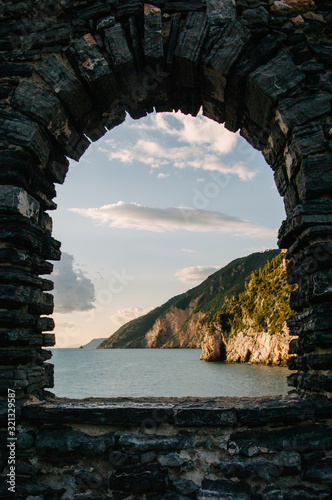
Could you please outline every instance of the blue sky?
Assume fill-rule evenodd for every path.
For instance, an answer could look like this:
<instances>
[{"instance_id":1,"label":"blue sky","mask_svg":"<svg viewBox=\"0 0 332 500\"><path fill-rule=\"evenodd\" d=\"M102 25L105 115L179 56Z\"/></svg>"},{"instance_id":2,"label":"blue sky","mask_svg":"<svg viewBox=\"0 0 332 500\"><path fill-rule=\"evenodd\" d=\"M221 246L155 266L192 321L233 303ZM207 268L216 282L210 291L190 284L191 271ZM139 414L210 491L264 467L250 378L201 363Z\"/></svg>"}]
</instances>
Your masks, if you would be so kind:
<instances>
[{"instance_id":1,"label":"blue sky","mask_svg":"<svg viewBox=\"0 0 332 500\"><path fill-rule=\"evenodd\" d=\"M53 277L55 284L55 312L57 347L87 343L91 338L108 337L124 323L144 313L196 285L216 270L236 258L269 248L276 248L277 230L285 216L282 200L276 190L272 172L260 153L247 144L243 138L199 114L196 118L178 113L150 114L136 122L128 116L125 123L112 130L97 142L92 144L79 163L72 162L64 185L58 187L58 210L53 213L54 237L61 241L63 256L60 263L56 263Z\"/></svg>"}]
</instances>

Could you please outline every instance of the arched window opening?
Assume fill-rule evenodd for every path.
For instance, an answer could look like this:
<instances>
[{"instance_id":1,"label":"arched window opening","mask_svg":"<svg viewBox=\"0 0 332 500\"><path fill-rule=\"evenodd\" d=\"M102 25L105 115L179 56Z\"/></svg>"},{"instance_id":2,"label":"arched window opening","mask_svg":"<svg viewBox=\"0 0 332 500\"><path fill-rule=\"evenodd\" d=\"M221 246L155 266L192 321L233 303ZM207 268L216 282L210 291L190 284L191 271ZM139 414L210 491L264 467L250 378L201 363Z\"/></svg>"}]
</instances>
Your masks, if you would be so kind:
<instances>
[{"instance_id":1,"label":"arched window opening","mask_svg":"<svg viewBox=\"0 0 332 500\"><path fill-rule=\"evenodd\" d=\"M153 114L134 122L129 116L124 124L114 129L89 148L78 164L72 161L65 184L58 191L58 209L54 216L54 236L62 242L62 259L55 267L55 315L57 347L74 349L70 351L52 351L55 368L55 393L64 396L204 396L230 395L261 395L287 393L286 368L271 369L262 364L286 364L285 346L266 346L267 339L262 337L259 349L267 351L260 360L256 353L243 355L244 344L239 355L239 361L250 363L252 358L261 365L250 368L229 365L226 379L219 365L198 363L204 336L213 327L212 317L222 313L226 301L244 287L244 278L268 260L265 250L276 248L277 229L284 217L282 201L275 187L272 174L259 151L254 150L244 139L203 116L201 112L195 117L178 112ZM220 284L221 277L215 277L214 291L200 291L184 300L189 303L170 305L132 330L124 325L149 313L170 300L200 285L206 278L234 260L259 252L263 253L253 263L239 262L231 272L235 274L229 283ZM171 348L152 354L136 348ZM82 369L89 373L84 388L79 373ZM106 353L96 349L99 344L107 349L114 347L116 351ZM239 347L234 347L228 361L235 361ZM207 303L202 309L196 304L203 299L207 295ZM243 378L252 379L252 389L243 382ZM271 351L283 347L285 352L276 355ZM215 296L226 286L226 290L219 300ZM112 345L113 332L121 340ZM238 275L240 266L247 268ZM180 377L181 385L175 382ZM277 252L269 254L271 259Z\"/></svg>"}]
</instances>

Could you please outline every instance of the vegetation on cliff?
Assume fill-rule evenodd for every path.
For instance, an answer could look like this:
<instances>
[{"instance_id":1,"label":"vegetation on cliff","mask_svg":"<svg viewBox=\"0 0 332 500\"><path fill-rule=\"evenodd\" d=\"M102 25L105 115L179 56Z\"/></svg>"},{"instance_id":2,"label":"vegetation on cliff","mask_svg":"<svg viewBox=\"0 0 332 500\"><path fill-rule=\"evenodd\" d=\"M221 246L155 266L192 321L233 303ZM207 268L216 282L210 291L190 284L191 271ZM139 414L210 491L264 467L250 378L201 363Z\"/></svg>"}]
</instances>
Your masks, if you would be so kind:
<instances>
[{"instance_id":1,"label":"vegetation on cliff","mask_svg":"<svg viewBox=\"0 0 332 500\"><path fill-rule=\"evenodd\" d=\"M253 362L271 364L285 364L288 355L289 335L285 320L294 312L290 309L289 300L289 295L293 287L287 283L284 254L281 253L265 264L265 266L252 272L245 284L245 290L241 293L224 302L221 312L215 315L208 326L203 343L203 359L210 359L217 360L210 346L212 337L216 345L216 334L218 334L219 343L224 344L224 349L227 353L225 359L229 362L239 361L244 362ZM217 344L216 352L220 349Z\"/></svg>"},{"instance_id":2,"label":"vegetation on cliff","mask_svg":"<svg viewBox=\"0 0 332 500\"><path fill-rule=\"evenodd\" d=\"M246 288L246 281L253 272L264 267L267 262L280 254L279 250L270 250L263 252L258 252L242 258L237 259L210 276L198 286L182 294L172 298L161 306L156 308L143 316L127 323L100 344L99 348L168 347L200 347L208 325L215 318L223 318L225 306L230 303L232 297L240 295ZM233 316L228 311L224 319L228 322Z\"/></svg>"},{"instance_id":3,"label":"vegetation on cliff","mask_svg":"<svg viewBox=\"0 0 332 500\"><path fill-rule=\"evenodd\" d=\"M267 262L265 266L252 272L249 278L245 283L245 290L238 295L233 296L230 300L224 303L222 312L213 318L212 327L217 322L223 332L226 339L239 333L240 331L245 332L251 331L260 332L266 332L272 335L282 331L288 317L293 313L290 308L289 301L289 295L293 287L287 283L284 255L282 252L275 257Z\"/></svg>"}]
</instances>

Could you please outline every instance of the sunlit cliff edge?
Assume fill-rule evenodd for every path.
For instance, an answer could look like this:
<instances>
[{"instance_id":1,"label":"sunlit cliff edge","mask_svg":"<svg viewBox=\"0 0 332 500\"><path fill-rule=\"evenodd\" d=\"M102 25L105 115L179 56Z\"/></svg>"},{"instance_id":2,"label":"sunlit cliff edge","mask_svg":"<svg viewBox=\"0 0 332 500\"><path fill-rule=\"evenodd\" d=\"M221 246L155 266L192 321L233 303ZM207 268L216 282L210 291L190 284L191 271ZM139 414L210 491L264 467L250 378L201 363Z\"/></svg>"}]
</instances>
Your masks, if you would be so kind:
<instances>
[{"instance_id":1,"label":"sunlit cliff edge","mask_svg":"<svg viewBox=\"0 0 332 500\"><path fill-rule=\"evenodd\" d=\"M175 297L141 317L127 323L100 344L100 348L202 348L201 359L209 361L248 362L270 364L285 364L288 354L289 336L285 321L291 313L289 305L289 293L291 289L286 280L284 256L279 250L268 250L237 259L210 276L198 286L182 294Z\"/></svg>"}]
</instances>

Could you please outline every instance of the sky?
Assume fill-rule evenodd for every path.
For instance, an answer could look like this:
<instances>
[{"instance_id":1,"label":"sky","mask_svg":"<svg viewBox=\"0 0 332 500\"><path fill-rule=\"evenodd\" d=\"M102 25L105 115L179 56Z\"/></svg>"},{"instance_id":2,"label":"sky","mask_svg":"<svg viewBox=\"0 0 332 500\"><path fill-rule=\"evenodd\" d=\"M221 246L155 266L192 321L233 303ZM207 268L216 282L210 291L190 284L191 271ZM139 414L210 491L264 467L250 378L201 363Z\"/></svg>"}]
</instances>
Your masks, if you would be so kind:
<instances>
[{"instance_id":1,"label":"sky","mask_svg":"<svg viewBox=\"0 0 332 500\"><path fill-rule=\"evenodd\" d=\"M153 113L144 118L133 120L128 116L125 122L91 145L79 162L71 161L65 184L57 187L57 210L51 214L53 219L53 236L62 242L62 260L55 264L53 273L57 348L85 344L94 338L108 337L123 324L149 311L174 296L194 287L211 274L236 258L255 252L277 247L277 231L285 217L283 202L276 189L272 171L260 153L252 148L239 134L235 134L200 114L196 117L179 113Z\"/></svg>"}]
</instances>

